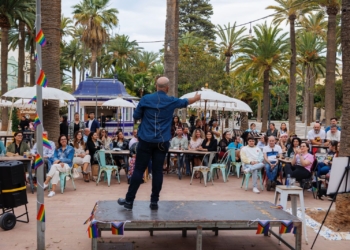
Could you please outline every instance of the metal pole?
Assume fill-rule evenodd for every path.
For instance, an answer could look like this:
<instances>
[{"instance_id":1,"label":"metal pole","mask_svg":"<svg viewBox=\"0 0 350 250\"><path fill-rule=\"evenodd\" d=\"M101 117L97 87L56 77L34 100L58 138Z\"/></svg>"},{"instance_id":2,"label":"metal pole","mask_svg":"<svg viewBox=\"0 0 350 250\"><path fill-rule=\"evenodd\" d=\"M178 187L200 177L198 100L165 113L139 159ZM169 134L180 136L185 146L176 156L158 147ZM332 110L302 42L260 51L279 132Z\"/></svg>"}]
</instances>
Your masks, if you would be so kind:
<instances>
[{"instance_id":1,"label":"metal pole","mask_svg":"<svg viewBox=\"0 0 350 250\"><path fill-rule=\"evenodd\" d=\"M98 87L98 83L95 83L96 91L96 95L95 99L96 97L95 102L95 118L97 121L97 95Z\"/></svg>"},{"instance_id":2,"label":"metal pole","mask_svg":"<svg viewBox=\"0 0 350 250\"><path fill-rule=\"evenodd\" d=\"M43 143L42 139L43 123L42 98L42 87L38 85L36 86L37 106L37 113L41 121L41 125L37 126L36 132L37 140L36 139L38 153L43 157ZM37 193L37 212L38 214L41 204L44 204L44 192L43 188L44 176L44 164L37 169L37 180L38 184ZM37 221L37 249L40 250L45 249L45 222ZM36 0L36 32L39 32L41 28L41 0ZM36 64L36 79L38 79L40 72L39 61L42 66L42 61L41 46L37 42L36 49L38 58L38 62Z\"/></svg>"}]
</instances>

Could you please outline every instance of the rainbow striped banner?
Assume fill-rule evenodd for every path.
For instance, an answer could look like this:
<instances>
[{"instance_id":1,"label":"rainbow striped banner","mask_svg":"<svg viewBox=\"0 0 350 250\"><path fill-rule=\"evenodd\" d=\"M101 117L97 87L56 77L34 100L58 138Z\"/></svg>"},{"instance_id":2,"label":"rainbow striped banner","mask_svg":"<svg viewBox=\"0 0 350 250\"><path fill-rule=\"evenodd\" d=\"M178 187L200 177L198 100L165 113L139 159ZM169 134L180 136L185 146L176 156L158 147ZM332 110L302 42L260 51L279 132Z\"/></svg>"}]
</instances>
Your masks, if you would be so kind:
<instances>
[{"instance_id":1,"label":"rainbow striped banner","mask_svg":"<svg viewBox=\"0 0 350 250\"><path fill-rule=\"evenodd\" d=\"M35 95L28 103L28 104L32 104L33 102L33 104L37 102L37 98Z\"/></svg>"},{"instance_id":2,"label":"rainbow striped banner","mask_svg":"<svg viewBox=\"0 0 350 250\"><path fill-rule=\"evenodd\" d=\"M264 220L262 221L258 221L258 226L256 234L264 234L266 237L268 234L270 225L270 221Z\"/></svg>"},{"instance_id":3,"label":"rainbow striped banner","mask_svg":"<svg viewBox=\"0 0 350 250\"><path fill-rule=\"evenodd\" d=\"M98 229L97 224L95 221L92 221L90 224L89 228L87 229L88 233L88 237L91 238L96 238L101 237L101 235Z\"/></svg>"},{"instance_id":4,"label":"rainbow striped banner","mask_svg":"<svg viewBox=\"0 0 350 250\"><path fill-rule=\"evenodd\" d=\"M35 130L37 126L41 124L41 122L37 113L33 123L34 128Z\"/></svg>"},{"instance_id":5,"label":"rainbow striped banner","mask_svg":"<svg viewBox=\"0 0 350 250\"><path fill-rule=\"evenodd\" d=\"M292 221L288 221L284 220L285 221L281 221L281 225L280 227L279 234L291 233L290 232L292 231L293 227L293 223Z\"/></svg>"},{"instance_id":6,"label":"rainbow striped banner","mask_svg":"<svg viewBox=\"0 0 350 250\"><path fill-rule=\"evenodd\" d=\"M41 154L36 154L34 164L34 168L35 170L39 167L44 164L42 159L40 155Z\"/></svg>"},{"instance_id":7,"label":"rainbow striped banner","mask_svg":"<svg viewBox=\"0 0 350 250\"><path fill-rule=\"evenodd\" d=\"M41 45L43 48L46 44L46 39L42 30L40 28L40 30L37 34L35 40L35 41Z\"/></svg>"},{"instance_id":8,"label":"rainbow striped banner","mask_svg":"<svg viewBox=\"0 0 350 250\"><path fill-rule=\"evenodd\" d=\"M124 227L125 223L123 222L118 222L114 223L115 222L111 223L111 230L113 235L124 235Z\"/></svg>"},{"instance_id":9,"label":"rainbow striped banner","mask_svg":"<svg viewBox=\"0 0 350 250\"><path fill-rule=\"evenodd\" d=\"M43 146L49 149L52 149L51 145L48 139L46 134L41 135L43 136Z\"/></svg>"},{"instance_id":10,"label":"rainbow striped banner","mask_svg":"<svg viewBox=\"0 0 350 250\"><path fill-rule=\"evenodd\" d=\"M38 85L43 87L47 87L47 83L48 83L46 76L43 70L40 70L40 74L36 83Z\"/></svg>"},{"instance_id":11,"label":"rainbow striped banner","mask_svg":"<svg viewBox=\"0 0 350 250\"><path fill-rule=\"evenodd\" d=\"M41 203L40 208L37 215L37 220L43 222L45 222L45 208L43 203L42 205Z\"/></svg>"}]
</instances>

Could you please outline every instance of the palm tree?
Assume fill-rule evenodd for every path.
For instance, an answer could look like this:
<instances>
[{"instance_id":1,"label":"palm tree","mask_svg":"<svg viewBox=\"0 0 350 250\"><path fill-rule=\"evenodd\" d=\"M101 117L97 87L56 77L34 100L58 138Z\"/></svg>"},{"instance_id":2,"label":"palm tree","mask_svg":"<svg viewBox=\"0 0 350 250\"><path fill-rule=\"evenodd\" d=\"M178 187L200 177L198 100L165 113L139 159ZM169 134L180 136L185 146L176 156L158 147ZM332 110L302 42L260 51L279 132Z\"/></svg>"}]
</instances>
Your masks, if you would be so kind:
<instances>
[{"instance_id":1,"label":"palm tree","mask_svg":"<svg viewBox=\"0 0 350 250\"><path fill-rule=\"evenodd\" d=\"M42 28L48 44L42 48L42 59L41 66L45 73L49 83L49 87L57 88L60 89L61 85L61 76L60 63L61 51L60 47L61 35L61 0L53 0L51 1L42 1L41 9L42 23ZM57 141L59 134L59 101L48 101L47 105L43 105L43 123L44 127L48 132L52 141Z\"/></svg>"},{"instance_id":2,"label":"palm tree","mask_svg":"<svg viewBox=\"0 0 350 250\"><path fill-rule=\"evenodd\" d=\"M9 38L9 29L14 25L15 21L19 19L28 23L30 23L30 21L26 15L28 10L32 8L31 2L26 1L28 0L10 0L8 1L3 1L0 5L0 17L1 39L1 90L2 94L6 93L8 89L7 84L7 76L8 74L7 69ZM4 107L2 111L2 130L6 132L8 125L8 108Z\"/></svg>"},{"instance_id":3,"label":"palm tree","mask_svg":"<svg viewBox=\"0 0 350 250\"><path fill-rule=\"evenodd\" d=\"M326 58L321 55L325 52L326 44L320 37L315 34L305 31L301 31L303 32L299 32L297 42L297 48L298 56L297 60L300 64L302 69L302 75L305 80L304 93L304 110L306 110L307 122L309 125L312 120L313 114L314 99L313 97L315 82L319 74L324 75L325 71L326 63Z\"/></svg>"},{"instance_id":4,"label":"palm tree","mask_svg":"<svg viewBox=\"0 0 350 250\"><path fill-rule=\"evenodd\" d=\"M348 31L348 27L350 27L350 1L343 0L342 5L341 34L342 51L343 67L343 96L342 119L342 124L349 124L350 120L350 102L349 98L350 88L350 60L349 62L350 54L350 34ZM350 224L349 216L344 216L348 214L348 209L350 205L350 200L348 194L341 194L336 196L336 207L334 219L336 223L343 224L341 223ZM341 144L339 156L346 157L350 156L350 148L349 144L350 140L350 135L349 130L345 129L342 133L340 142Z\"/></svg>"},{"instance_id":5,"label":"palm tree","mask_svg":"<svg viewBox=\"0 0 350 250\"><path fill-rule=\"evenodd\" d=\"M69 36L73 36L74 34L74 28L72 19L68 18L70 17L65 17L62 13L61 18L61 23L60 27L61 35L61 49L63 49L65 45L63 40L63 37Z\"/></svg>"},{"instance_id":6,"label":"palm tree","mask_svg":"<svg viewBox=\"0 0 350 250\"><path fill-rule=\"evenodd\" d=\"M225 55L226 59L226 73L229 74L230 70L231 57L238 54L239 53L239 49L242 41L242 35L246 28L244 27L241 28L236 30L236 21L232 27L231 26L229 22L227 26L225 24L224 27L217 25L217 29L216 33L220 39L221 41L219 45L221 52Z\"/></svg>"},{"instance_id":7,"label":"palm tree","mask_svg":"<svg viewBox=\"0 0 350 250\"><path fill-rule=\"evenodd\" d=\"M296 53L295 30L295 20L305 13L310 10L306 6L302 6L298 0L275 0L278 4L278 6L269 6L265 9L271 9L276 11L273 21L274 24L278 25L285 21L290 24L290 47L291 51L289 79L289 111L288 113L289 129L291 132L295 132L296 120L296 91L297 93L296 84Z\"/></svg>"},{"instance_id":8,"label":"palm tree","mask_svg":"<svg viewBox=\"0 0 350 250\"><path fill-rule=\"evenodd\" d=\"M118 21L117 16L118 10L114 8L108 8L109 0L83 0L78 4L73 6L73 18L76 19L76 24L80 24L84 27L84 31L82 36L82 40L85 45L90 49L92 55L90 69L91 67L91 76L94 77L96 76L96 67L97 57L99 52L102 47L107 41L109 36L108 33L108 29L113 27L117 25Z\"/></svg>"},{"instance_id":9,"label":"palm tree","mask_svg":"<svg viewBox=\"0 0 350 250\"><path fill-rule=\"evenodd\" d=\"M289 47L285 38L287 33L280 34L282 30L276 26L267 26L266 21L264 24L260 24L254 27L254 31L256 35L252 40L246 39L243 42L241 52L244 54L237 58L233 65L236 69L236 73L238 74L244 71L250 70L252 74L256 74L258 78L263 80L263 85L264 93L263 98L264 102L263 111L263 118L262 131L267 131L267 125L269 105L269 85L270 77L277 73L280 75L286 75L285 67L286 57L286 53Z\"/></svg>"},{"instance_id":10,"label":"palm tree","mask_svg":"<svg viewBox=\"0 0 350 250\"><path fill-rule=\"evenodd\" d=\"M136 73L142 72L146 72L154 65L158 62L158 53L150 52L146 51L142 51L139 53L134 53L132 57L132 63L131 61L132 67L132 71Z\"/></svg>"},{"instance_id":11,"label":"palm tree","mask_svg":"<svg viewBox=\"0 0 350 250\"><path fill-rule=\"evenodd\" d=\"M337 16L339 13L341 5L341 0L312 0L310 3L308 0L307 4L311 6L318 6L325 9L328 16L327 39L327 55L326 53L327 61L326 67L325 100L325 110L326 124L329 125L331 118L335 116L335 91L336 69L336 63L337 41Z\"/></svg>"},{"instance_id":12,"label":"palm tree","mask_svg":"<svg viewBox=\"0 0 350 250\"><path fill-rule=\"evenodd\" d=\"M312 13L307 16L302 17L299 23L299 26L306 31L322 37L325 41L327 36L326 32L327 28L327 23L325 20L325 16L323 11L319 11L315 13Z\"/></svg>"},{"instance_id":13,"label":"palm tree","mask_svg":"<svg viewBox=\"0 0 350 250\"><path fill-rule=\"evenodd\" d=\"M73 39L63 48L62 52L62 56L66 61L71 68L72 74L72 88L74 92L76 89L76 70L77 64L81 55L80 43L78 39Z\"/></svg>"}]
</instances>

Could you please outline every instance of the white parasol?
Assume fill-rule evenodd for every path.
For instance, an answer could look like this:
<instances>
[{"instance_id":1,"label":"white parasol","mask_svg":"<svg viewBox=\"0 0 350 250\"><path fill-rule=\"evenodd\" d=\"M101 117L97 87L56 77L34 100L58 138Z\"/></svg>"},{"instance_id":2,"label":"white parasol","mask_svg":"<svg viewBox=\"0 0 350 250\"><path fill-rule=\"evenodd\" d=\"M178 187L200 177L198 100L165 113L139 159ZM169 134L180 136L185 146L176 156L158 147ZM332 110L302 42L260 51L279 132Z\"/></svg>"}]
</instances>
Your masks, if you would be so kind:
<instances>
[{"instance_id":1,"label":"white parasol","mask_svg":"<svg viewBox=\"0 0 350 250\"><path fill-rule=\"evenodd\" d=\"M109 100L103 103L102 106L113 107L125 107L136 108L134 104L134 103L127 101L120 97L118 97L115 99Z\"/></svg>"},{"instance_id":2,"label":"white parasol","mask_svg":"<svg viewBox=\"0 0 350 250\"><path fill-rule=\"evenodd\" d=\"M223 109L223 107L225 111L232 111L249 112L253 112L249 105L242 101L234 98L231 99L233 99L233 103L223 103L218 101L216 102L212 102L214 101L207 102L207 107L206 105L207 110L214 110ZM189 107L199 109L197 108L201 108L201 103L197 102L190 105L189 106Z\"/></svg>"},{"instance_id":3,"label":"white parasol","mask_svg":"<svg viewBox=\"0 0 350 250\"><path fill-rule=\"evenodd\" d=\"M0 107L10 107L14 104L10 101L9 101L1 99L0 102Z\"/></svg>"},{"instance_id":4,"label":"white parasol","mask_svg":"<svg viewBox=\"0 0 350 250\"><path fill-rule=\"evenodd\" d=\"M46 87L47 88L42 88L42 99L45 100L76 100L74 96L66 92L56 88ZM17 88L9 91L3 95L3 97L24 98L30 98L30 99L36 96L36 86L32 86L34 87L27 87Z\"/></svg>"},{"instance_id":5,"label":"white parasol","mask_svg":"<svg viewBox=\"0 0 350 250\"><path fill-rule=\"evenodd\" d=\"M32 99L23 99L23 98L14 102L14 107L22 109L27 109L36 110L36 104L34 103L29 104L29 101ZM59 103L59 107L66 107L67 105L67 104L64 100L60 100Z\"/></svg>"}]
</instances>

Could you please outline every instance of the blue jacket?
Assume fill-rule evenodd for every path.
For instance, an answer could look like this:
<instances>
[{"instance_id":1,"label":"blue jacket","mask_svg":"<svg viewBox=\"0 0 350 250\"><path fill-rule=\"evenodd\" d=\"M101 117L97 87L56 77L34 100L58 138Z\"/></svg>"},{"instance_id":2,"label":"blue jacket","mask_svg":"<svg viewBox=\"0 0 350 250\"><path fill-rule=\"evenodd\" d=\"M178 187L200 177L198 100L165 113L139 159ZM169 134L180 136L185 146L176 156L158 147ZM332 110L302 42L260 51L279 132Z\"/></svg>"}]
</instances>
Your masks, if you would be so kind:
<instances>
[{"instance_id":1,"label":"blue jacket","mask_svg":"<svg viewBox=\"0 0 350 250\"><path fill-rule=\"evenodd\" d=\"M154 93L146 95L141 99L132 117L136 120L143 119L138 129L138 137L142 140L153 143L166 142L170 141L171 137L171 126L173 118L174 109L187 107L188 103L188 99L179 99L175 97L169 96L163 91L158 91Z\"/></svg>"},{"instance_id":2,"label":"blue jacket","mask_svg":"<svg viewBox=\"0 0 350 250\"><path fill-rule=\"evenodd\" d=\"M91 125L90 131L92 132L96 132L96 130L100 128L100 126L97 120L95 119L94 119ZM86 128L89 128L89 120L88 120L85 125L86 125Z\"/></svg>"},{"instance_id":3,"label":"blue jacket","mask_svg":"<svg viewBox=\"0 0 350 250\"><path fill-rule=\"evenodd\" d=\"M58 160L69 165L69 167L72 167L73 163L74 153L75 151L73 147L69 145L68 144L66 148L63 152L61 147L55 150L54 154L50 159L51 164L57 160Z\"/></svg>"},{"instance_id":4,"label":"blue jacket","mask_svg":"<svg viewBox=\"0 0 350 250\"><path fill-rule=\"evenodd\" d=\"M4 144L1 140L0 143L0 154L4 154L5 155L6 154L6 150L4 146Z\"/></svg>"}]
</instances>

